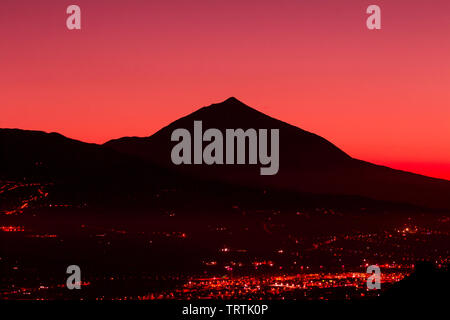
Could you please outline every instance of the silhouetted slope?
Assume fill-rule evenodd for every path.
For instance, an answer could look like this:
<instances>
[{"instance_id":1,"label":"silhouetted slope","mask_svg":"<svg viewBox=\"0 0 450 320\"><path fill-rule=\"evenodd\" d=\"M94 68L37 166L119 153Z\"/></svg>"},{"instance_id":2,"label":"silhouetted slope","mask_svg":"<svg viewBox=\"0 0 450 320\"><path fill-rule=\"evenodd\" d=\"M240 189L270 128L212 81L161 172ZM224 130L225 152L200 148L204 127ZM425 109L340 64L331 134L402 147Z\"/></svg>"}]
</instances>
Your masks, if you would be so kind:
<instances>
[{"instance_id":1,"label":"silhouetted slope","mask_svg":"<svg viewBox=\"0 0 450 320\"><path fill-rule=\"evenodd\" d=\"M382 200L409 203L436 208L450 208L450 181L435 179L371 164L352 158L332 144L321 137L265 115L251 108L234 98L230 98L223 102L202 108L189 115L173 122L153 135L145 138L127 137L109 141L104 146L125 153L138 156L163 166L176 169L200 179L209 179L250 186L267 187L305 192L356 195ZM204 131L209 128L217 128L223 130L230 128L280 129L280 168L278 174L273 176L259 176L259 165L248 166L238 165L186 165L176 166L172 164L170 157L172 147L176 144L170 138L174 129L185 128L192 132L194 120L202 120Z\"/></svg>"},{"instance_id":2,"label":"silhouetted slope","mask_svg":"<svg viewBox=\"0 0 450 320\"><path fill-rule=\"evenodd\" d=\"M432 262L418 262L413 273L402 280L396 283L384 294L383 294L381 299L388 301L421 303L423 305L430 302L439 303L448 301L450 280L450 271L449 266L438 269Z\"/></svg>"}]
</instances>

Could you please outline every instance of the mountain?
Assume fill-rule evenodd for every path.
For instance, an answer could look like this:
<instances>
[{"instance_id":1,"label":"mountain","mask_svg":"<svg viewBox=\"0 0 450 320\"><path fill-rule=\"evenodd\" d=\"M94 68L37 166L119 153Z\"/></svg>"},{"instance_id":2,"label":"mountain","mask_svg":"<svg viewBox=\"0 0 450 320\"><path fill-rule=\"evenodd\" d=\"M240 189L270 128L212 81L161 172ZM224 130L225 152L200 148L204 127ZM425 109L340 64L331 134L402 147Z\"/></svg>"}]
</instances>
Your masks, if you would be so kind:
<instances>
[{"instance_id":1,"label":"mountain","mask_svg":"<svg viewBox=\"0 0 450 320\"><path fill-rule=\"evenodd\" d=\"M280 157L283 161L284 167L292 166L296 168L308 165L321 164L340 163L350 160L349 156L326 140L316 135L270 117L244 104L232 96L223 102L199 109L187 116L175 121L151 136L146 138L132 137L125 137L107 142L103 145L122 152L139 156L166 166L171 164L170 152L175 142L171 142L172 131L178 128L192 129L194 121L199 120L203 121L203 132L209 128L216 128L222 131L229 128L241 128L245 130L251 128L278 128L281 132L281 137ZM296 152L293 158L291 152Z\"/></svg>"},{"instance_id":2,"label":"mountain","mask_svg":"<svg viewBox=\"0 0 450 320\"><path fill-rule=\"evenodd\" d=\"M0 180L35 181L58 183L54 190L61 190L63 186L70 186L66 194L82 197L99 193L106 202L120 194L125 200L139 193L145 198L150 189L158 190L179 188L185 190L192 197L203 199L206 190L220 201L225 194L246 197L242 190L271 190L280 194L305 194L360 197L390 202L410 204L433 208L450 209L450 182L379 166L353 158L322 137L270 117L246 105L232 97L223 102L205 107L177 120L148 138L127 137L109 141L103 145L85 143L65 137L59 134L15 129L0 129ZM275 175L260 175L260 165L173 165L170 157L172 148L177 142L171 142L171 134L175 129L184 128L192 132L195 120L202 120L203 131L209 128L226 129L279 129L280 137L279 172Z\"/></svg>"},{"instance_id":3,"label":"mountain","mask_svg":"<svg viewBox=\"0 0 450 320\"><path fill-rule=\"evenodd\" d=\"M156 165L174 170L181 174L191 176L201 180L220 181L237 185L321 194L346 195L355 195L385 201L405 203L434 208L450 208L450 181L436 179L376 165L353 158L322 137L270 117L246 105L232 96L223 102L204 107L170 124L149 137L126 137L106 142L104 147L148 161ZM245 130L249 128L262 129L280 129L280 165L278 174L271 176L259 176L259 165L173 165L170 157L172 148L177 142L171 142L171 134L175 129L184 128L192 132L194 121L202 121L203 132L209 128L216 128L220 130L241 128Z\"/></svg>"}]
</instances>

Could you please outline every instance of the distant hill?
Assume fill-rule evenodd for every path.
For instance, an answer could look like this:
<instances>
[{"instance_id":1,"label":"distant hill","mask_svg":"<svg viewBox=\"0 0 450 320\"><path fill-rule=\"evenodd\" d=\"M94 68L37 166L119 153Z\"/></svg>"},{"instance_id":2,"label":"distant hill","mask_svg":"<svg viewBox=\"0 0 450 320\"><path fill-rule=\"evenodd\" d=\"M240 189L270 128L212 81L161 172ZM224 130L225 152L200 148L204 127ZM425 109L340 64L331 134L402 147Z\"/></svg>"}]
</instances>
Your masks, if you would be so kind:
<instances>
[{"instance_id":1,"label":"distant hill","mask_svg":"<svg viewBox=\"0 0 450 320\"><path fill-rule=\"evenodd\" d=\"M131 190L170 180L170 174L167 170L155 166L134 156L124 154L96 144L86 143L68 138L58 133L47 133L39 131L31 131L15 129L0 129L0 180L24 181L33 182L49 182L58 184L60 189L63 186L71 186L76 193L105 192L113 190L120 191Z\"/></svg>"}]
</instances>

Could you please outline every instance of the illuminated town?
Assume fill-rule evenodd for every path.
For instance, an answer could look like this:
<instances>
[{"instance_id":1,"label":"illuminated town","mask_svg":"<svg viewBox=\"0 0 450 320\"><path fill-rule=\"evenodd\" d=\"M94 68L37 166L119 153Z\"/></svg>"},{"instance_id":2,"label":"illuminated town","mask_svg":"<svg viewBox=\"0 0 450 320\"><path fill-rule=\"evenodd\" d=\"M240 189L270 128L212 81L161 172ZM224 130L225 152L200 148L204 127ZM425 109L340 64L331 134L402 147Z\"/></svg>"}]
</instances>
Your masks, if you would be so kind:
<instances>
[{"instance_id":1,"label":"illuminated town","mask_svg":"<svg viewBox=\"0 0 450 320\"><path fill-rule=\"evenodd\" d=\"M88 217L72 221L68 213L87 209L82 204L52 203L48 198L47 185L6 183L0 188L1 196L16 191L15 200L1 207L0 226L2 278L1 299L37 299L147 300L158 299L287 299L306 300L363 299L379 295L393 284L406 277L414 270L415 262L431 261L440 269L450 262L450 218L443 213L392 215L392 221L376 222L366 208L360 208L358 215L353 212L348 214L335 209L313 208L301 210L248 210L234 204L229 207L230 218L221 220L212 219L193 224L186 223L181 210L166 208L160 211L156 222L136 217L125 223L110 222L101 224ZM79 264L82 270L82 289L71 293L65 286L65 267L70 264ZM366 284L368 276L365 269L370 265L378 265L381 269L382 291L368 290ZM319 232L308 233L309 221L314 220L331 222L332 230L324 226ZM333 218L344 220L341 226L335 224ZM36 224L36 215L40 215L40 221ZM60 214L61 218L55 217L54 212ZM292 227L295 220L301 222Z\"/></svg>"}]
</instances>

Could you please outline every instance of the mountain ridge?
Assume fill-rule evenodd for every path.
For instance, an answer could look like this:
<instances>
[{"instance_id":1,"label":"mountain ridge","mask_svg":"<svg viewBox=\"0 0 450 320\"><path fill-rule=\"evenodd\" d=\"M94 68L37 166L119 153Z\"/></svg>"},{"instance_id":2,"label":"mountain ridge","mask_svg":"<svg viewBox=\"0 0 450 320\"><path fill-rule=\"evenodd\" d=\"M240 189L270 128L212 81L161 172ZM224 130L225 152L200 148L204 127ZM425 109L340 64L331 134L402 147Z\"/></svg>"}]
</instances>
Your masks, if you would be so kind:
<instances>
[{"instance_id":1,"label":"mountain ridge","mask_svg":"<svg viewBox=\"0 0 450 320\"><path fill-rule=\"evenodd\" d=\"M302 143L306 143L312 145L319 145L324 148L329 147L329 151L334 153L342 158L350 159L351 157L343 151L327 140L320 136L297 127L285 122L266 115L258 110L252 108L232 96L221 103L217 103L202 107L195 111L174 121L150 136L146 137L124 137L108 141L102 145L121 151L142 156L152 159L152 152L140 152L137 150L130 150L126 147L122 148L118 146L125 143L137 143L141 146L142 143L154 143L154 140L159 139L164 140L163 145L170 141L170 136L174 128L191 128L194 120L202 120L204 129L211 128L225 129L230 128L236 129L263 128L270 129L275 121L277 127L283 127L290 135L294 130L304 135ZM170 159L162 159L164 163Z\"/></svg>"},{"instance_id":2,"label":"mountain ridge","mask_svg":"<svg viewBox=\"0 0 450 320\"><path fill-rule=\"evenodd\" d=\"M131 185L150 184L152 177L165 180L164 176L169 175L175 180L184 176L189 176L189 184L204 180L233 185L264 189L285 190L291 192L344 195L354 195L377 200L411 204L433 208L450 208L450 181L429 177L374 164L353 158L327 140L315 134L268 116L232 97L222 102L201 108L171 123L149 137L127 137L111 140L103 144L86 143L65 137L57 133L46 133L38 131L23 131L19 129L0 129L0 157L6 159L0 163L0 178L14 171L17 176L23 173L34 174L42 169L35 164L44 163L45 172L63 181L69 177L88 182L91 175L108 181L123 180ZM278 174L271 176L259 176L259 165L173 165L170 158L171 147L176 143L171 141L170 136L175 128L192 128L194 120L202 120L204 128L233 128L280 129L280 168Z\"/></svg>"}]
</instances>

